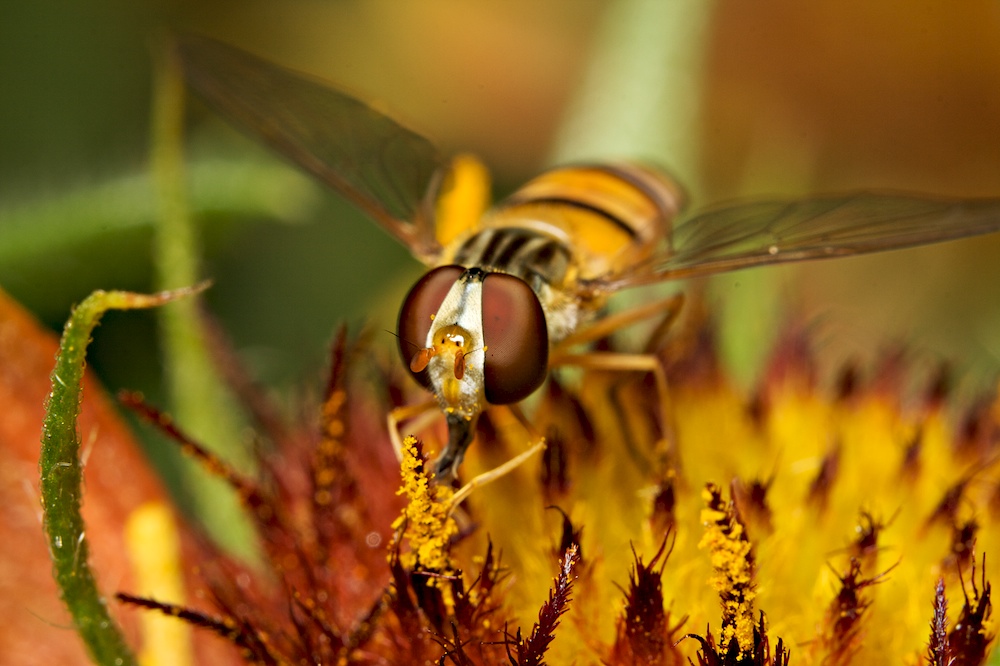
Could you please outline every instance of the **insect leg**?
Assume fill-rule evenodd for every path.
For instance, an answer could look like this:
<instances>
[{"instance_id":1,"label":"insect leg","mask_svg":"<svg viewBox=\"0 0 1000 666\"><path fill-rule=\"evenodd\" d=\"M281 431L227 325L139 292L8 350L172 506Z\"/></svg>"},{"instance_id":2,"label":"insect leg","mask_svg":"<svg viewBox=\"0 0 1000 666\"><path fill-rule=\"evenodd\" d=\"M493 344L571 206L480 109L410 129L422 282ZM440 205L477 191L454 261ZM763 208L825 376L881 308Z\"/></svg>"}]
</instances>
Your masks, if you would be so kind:
<instances>
[{"instance_id":1,"label":"insect leg","mask_svg":"<svg viewBox=\"0 0 1000 666\"><path fill-rule=\"evenodd\" d=\"M616 331L644 320L663 317L646 346L648 354L653 352L662 342L663 337L678 315L684 303L684 295L679 293L669 297L604 317L572 334L560 342L553 352L553 359L559 360L561 350L565 350L577 345L595 341L608 336Z\"/></svg>"},{"instance_id":2,"label":"insect leg","mask_svg":"<svg viewBox=\"0 0 1000 666\"><path fill-rule=\"evenodd\" d=\"M512 471L545 448L545 438L539 434L521 410L516 404L496 407L509 410L528 432L531 440L535 442L530 448L504 463L473 478L457 491L452 499L452 510L459 506L473 491L480 487L498 479Z\"/></svg>"},{"instance_id":3,"label":"insect leg","mask_svg":"<svg viewBox=\"0 0 1000 666\"><path fill-rule=\"evenodd\" d=\"M440 416L439 412L433 409L437 406L437 400L429 399L419 403L398 407L390 411L387 416L387 425L390 438L397 460L402 461L403 438L400 432L400 428L403 422L420 417L412 426L412 432L419 432L427 428L434 419Z\"/></svg>"},{"instance_id":4,"label":"insect leg","mask_svg":"<svg viewBox=\"0 0 1000 666\"><path fill-rule=\"evenodd\" d=\"M604 317L566 338L553 351L549 366L571 365L593 369L651 372L656 382L659 414L663 437L656 451L665 472L679 467L679 454L675 445L673 419L667 379L661 364L655 354L663 345L665 336L680 312L684 302L684 294L678 294ZM567 351L574 346L602 339L623 328L656 317L661 317L645 345L643 353L633 354L614 352L592 352L572 353Z\"/></svg>"},{"instance_id":5,"label":"insect leg","mask_svg":"<svg viewBox=\"0 0 1000 666\"><path fill-rule=\"evenodd\" d=\"M675 440L669 388L665 372L657 356L649 353L635 354L612 352L587 352L576 354L562 354L553 365L572 365L586 369L630 372L635 371L652 373L656 386L660 425L663 434L656 453L660 473L665 474L679 469L679 453L675 444Z\"/></svg>"}]
</instances>

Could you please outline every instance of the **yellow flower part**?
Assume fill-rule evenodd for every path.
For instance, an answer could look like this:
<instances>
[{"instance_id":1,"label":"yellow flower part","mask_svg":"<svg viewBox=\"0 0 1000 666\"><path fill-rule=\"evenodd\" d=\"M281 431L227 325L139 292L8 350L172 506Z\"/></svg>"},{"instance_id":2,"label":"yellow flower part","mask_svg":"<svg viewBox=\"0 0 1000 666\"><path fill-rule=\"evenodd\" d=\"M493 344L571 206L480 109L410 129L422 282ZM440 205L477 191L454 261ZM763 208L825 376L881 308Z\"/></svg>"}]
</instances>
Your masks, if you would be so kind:
<instances>
[{"instance_id":1,"label":"yellow flower part","mask_svg":"<svg viewBox=\"0 0 1000 666\"><path fill-rule=\"evenodd\" d=\"M401 556L402 564L410 570L425 571L444 576L453 575L456 570L449 554L449 542L457 533L457 526L451 515L451 500L453 493L450 487L432 483L430 474L416 438L411 435L405 438L403 444L403 460L401 464L402 485L397 494L407 497L407 503L401 515L393 524L393 529L404 533L408 542L410 550Z\"/></svg>"},{"instance_id":2,"label":"yellow flower part","mask_svg":"<svg viewBox=\"0 0 1000 666\"><path fill-rule=\"evenodd\" d=\"M212 561L203 566L210 607L192 612L124 595L126 601L180 616L227 638L247 663L526 665L731 665L848 664L990 663L998 630L992 615L991 565L1000 549L1000 423L995 395L951 408L945 383L936 379L925 389L907 378L907 362L891 355L867 374L848 366L828 388L818 381L806 334L795 332L778 340L758 385L746 392L730 382L715 354L712 328L690 310L668 347L657 354L670 383L667 410L644 373L589 369L552 378L529 409L533 433L507 408L484 411L460 475L469 480L522 454L543 434L547 447L508 474L470 493L452 519L456 494L432 478L419 440L406 436L401 473L384 429L385 401L372 396L372 382L349 371L364 356L342 337L334 350L325 426L275 430L276 454L261 458L262 482L239 482L267 549L266 574ZM410 387L390 371L383 376L396 404L408 399ZM421 434L431 448L439 446L444 430L429 426ZM658 462L664 439L677 454L666 470ZM337 440L336 453L322 448L331 436Z\"/></svg>"},{"instance_id":3,"label":"yellow flower part","mask_svg":"<svg viewBox=\"0 0 1000 666\"><path fill-rule=\"evenodd\" d=\"M180 557L180 543L177 525L170 507L158 502L148 502L131 513L125 526L125 540L136 577L139 592L168 603L183 603L185 599ZM191 642L191 627L177 618L146 613L142 622L143 644L139 659L142 666L190 666L194 663Z\"/></svg>"},{"instance_id":4,"label":"yellow flower part","mask_svg":"<svg viewBox=\"0 0 1000 666\"><path fill-rule=\"evenodd\" d=\"M962 600L989 599L986 579L977 580L978 598L972 587L972 563L1000 550L1000 478L995 421L988 402L964 416L958 409L947 415L932 385L923 398L904 404L905 368L892 358L873 370L868 387L852 368L830 389L819 389L813 370L806 339L782 340L759 386L748 394L730 384L715 358L708 329L694 329L691 345L666 358L680 467L663 479L652 463L658 432L654 393L642 376L587 371L578 385L555 383L539 405L536 419L550 446L542 459L474 494L468 501L518 579L507 598L522 627L531 619L544 595L551 561L543 544L552 542L558 517L535 508L557 503L580 529L585 568L563 627L551 647L552 663L610 663L602 647L615 644L615 624L607 616L624 612L622 589L635 552L647 561L658 550L668 526L675 542L661 575L663 606L684 623L678 634L714 632L720 654L734 636L743 655L769 636L773 663L778 639L791 648L795 663L917 663L927 646L937 577L946 580L949 628L961 626ZM497 419L488 437L469 450L466 473L472 476L515 452L525 436ZM684 639L661 663L696 661L697 642ZM984 657L997 630L987 611L976 630Z\"/></svg>"},{"instance_id":5,"label":"yellow flower part","mask_svg":"<svg viewBox=\"0 0 1000 666\"><path fill-rule=\"evenodd\" d=\"M741 524L735 514L733 504L724 502L720 490L711 482L703 492L703 498L707 506L702 512L702 521L705 527L705 533L699 545L710 552L712 566L716 573L710 580L721 600L723 612L721 644L726 647L735 638L741 652L748 655L752 652L754 623L753 604L755 596L753 562L750 543Z\"/></svg>"}]
</instances>

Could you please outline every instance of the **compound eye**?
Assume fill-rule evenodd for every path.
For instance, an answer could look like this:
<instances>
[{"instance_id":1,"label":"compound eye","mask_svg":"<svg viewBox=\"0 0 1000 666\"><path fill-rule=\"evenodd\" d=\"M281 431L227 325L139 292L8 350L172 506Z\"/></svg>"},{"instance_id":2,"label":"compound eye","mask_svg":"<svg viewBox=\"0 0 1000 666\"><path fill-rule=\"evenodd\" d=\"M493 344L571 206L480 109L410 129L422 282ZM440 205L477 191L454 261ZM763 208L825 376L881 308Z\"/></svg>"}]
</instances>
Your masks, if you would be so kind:
<instances>
[{"instance_id":1,"label":"compound eye","mask_svg":"<svg viewBox=\"0 0 1000 666\"><path fill-rule=\"evenodd\" d=\"M403 364L409 369L411 361L418 352L425 347L433 319L451 288L466 270L459 266L450 265L436 268L428 272L413 286L403 302L397 322L397 340ZM417 373L410 369L410 374L429 391L433 388L426 369Z\"/></svg>"},{"instance_id":2,"label":"compound eye","mask_svg":"<svg viewBox=\"0 0 1000 666\"><path fill-rule=\"evenodd\" d=\"M544 314L536 294L523 280L507 274L491 273L484 278L482 297L482 314L484 341L486 346L484 376L486 400L493 404L509 404L524 399L542 384L547 374L548 340Z\"/></svg>"}]
</instances>

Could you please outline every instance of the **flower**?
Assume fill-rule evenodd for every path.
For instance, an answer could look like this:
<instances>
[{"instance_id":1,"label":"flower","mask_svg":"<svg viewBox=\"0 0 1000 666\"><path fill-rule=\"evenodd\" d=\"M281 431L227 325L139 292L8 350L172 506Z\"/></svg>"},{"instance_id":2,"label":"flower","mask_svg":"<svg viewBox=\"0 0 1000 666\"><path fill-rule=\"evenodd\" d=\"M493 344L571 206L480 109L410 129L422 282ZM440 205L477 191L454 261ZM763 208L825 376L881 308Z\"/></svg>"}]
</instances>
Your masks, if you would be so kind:
<instances>
[{"instance_id":1,"label":"flower","mask_svg":"<svg viewBox=\"0 0 1000 666\"><path fill-rule=\"evenodd\" d=\"M846 369L832 393L818 388L806 333L796 328L779 340L758 390L745 394L728 381L714 352L711 326L696 306L661 356L670 377L673 446L680 452L676 466L660 470L653 462L661 434L655 393L639 373L587 371L580 382L554 376L537 405L534 424L549 438L546 452L453 506L451 490L430 480L424 450L440 448L445 434L435 427L407 439L401 480L381 422L390 403L415 397L398 370L364 360L365 345L337 337L328 387L316 421L267 432L275 448L261 457L262 479L242 479L174 432L236 486L253 516L267 557L264 571L202 545L200 590L188 610L123 594L120 598L179 615L228 639L248 663L514 663L787 664L791 655L800 663L985 663L995 635L986 555L1000 549L996 404L979 402L953 422L946 413L947 394L938 380L914 403L901 401L905 363L893 355L865 382L856 368ZM463 470L467 478L494 467L527 447L531 435L505 410L487 412ZM373 370L383 379L371 388Z\"/></svg>"}]
</instances>

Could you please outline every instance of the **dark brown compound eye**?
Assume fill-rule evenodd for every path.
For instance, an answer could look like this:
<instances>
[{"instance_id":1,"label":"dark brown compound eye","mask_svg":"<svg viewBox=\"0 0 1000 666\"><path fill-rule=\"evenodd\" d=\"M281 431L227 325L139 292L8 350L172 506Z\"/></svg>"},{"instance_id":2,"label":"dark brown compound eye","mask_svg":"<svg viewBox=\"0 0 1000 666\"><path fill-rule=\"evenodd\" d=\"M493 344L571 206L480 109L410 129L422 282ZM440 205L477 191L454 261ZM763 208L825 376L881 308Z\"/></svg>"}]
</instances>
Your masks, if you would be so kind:
<instances>
[{"instance_id":1,"label":"dark brown compound eye","mask_svg":"<svg viewBox=\"0 0 1000 666\"><path fill-rule=\"evenodd\" d=\"M547 374L548 341L545 317L538 298L528 284L514 276L492 272L484 278L482 298L482 321L486 348L485 361L485 397L491 404L509 404L524 399L542 384Z\"/></svg>"},{"instance_id":2,"label":"dark brown compound eye","mask_svg":"<svg viewBox=\"0 0 1000 666\"><path fill-rule=\"evenodd\" d=\"M427 336L430 330L433 319L451 288L466 270L461 267L453 265L434 268L426 274L413 286L403 302L397 324L397 338L400 354L404 364L408 369L415 355L426 346ZM431 383L426 371L415 372L411 369L410 374L427 389L431 389Z\"/></svg>"}]
</instances>

